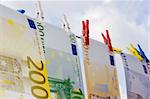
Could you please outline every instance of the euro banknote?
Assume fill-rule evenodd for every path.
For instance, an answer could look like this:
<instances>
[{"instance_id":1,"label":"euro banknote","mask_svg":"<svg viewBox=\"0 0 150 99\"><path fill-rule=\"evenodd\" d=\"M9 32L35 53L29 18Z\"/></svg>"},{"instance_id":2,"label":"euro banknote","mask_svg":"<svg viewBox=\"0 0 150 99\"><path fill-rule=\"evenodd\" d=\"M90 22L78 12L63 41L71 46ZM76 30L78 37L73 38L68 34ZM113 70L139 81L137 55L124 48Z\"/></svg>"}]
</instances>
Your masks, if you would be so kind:
<instances>
[{"instance_id":1,"label":"euro banknote","mask_svg":"<svg viewBox=\"0 0 150 99\"><path fill-rule=\"evenodd\" d=\"M22 15L16 12L2 6L0 6L0 12L2 12L0 15L0 99L51 99L50 96L50 90L48 82L48 76L45 64L44 58L41 41L40 42L39 36L39 32L42 26L37 24L41 22L39 22L35 20ZM8 15L9 12L12 13Z\"/></svg>"}]
</instances>

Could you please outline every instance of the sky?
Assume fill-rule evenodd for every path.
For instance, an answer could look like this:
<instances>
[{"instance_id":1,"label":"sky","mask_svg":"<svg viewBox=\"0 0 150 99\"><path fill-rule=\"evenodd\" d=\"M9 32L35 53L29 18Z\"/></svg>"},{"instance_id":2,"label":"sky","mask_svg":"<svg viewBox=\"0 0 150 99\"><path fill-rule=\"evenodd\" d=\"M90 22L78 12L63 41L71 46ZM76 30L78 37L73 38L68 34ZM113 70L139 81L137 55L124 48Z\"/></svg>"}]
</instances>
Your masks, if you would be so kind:
<instances>
[{"instance_id":1,"label":"sky","mask_svg":"<svg viewBox=\"0 0 150 99\"><path fill-rule=\"evenodd\" d=\"M118 48L123 49L123 51L128 53L128 50L125 48L128 47L130 43L133 43L136 47L136 44L140 44L146 53L149 58L150 58L150 33L149 35L150 27L150 1L148 0L93 0L86 0L88 1L80 0L54 0L56 1L48 0L42 0L41 5L42 3L42 8L44 13L44 17L45 17L44 21L50 24L54 25L58 27L62 27L62 19L64 14L67 16L72 32L80 36L82 32L82 26L81 21L84 20L89 19L90 21L90 37L99 41L103 42L101 35L102 31L104 33L107 28L109 31L113 46ZM25 14L34 18L36 18L37 5L36 7L37 1L35 0L0 0L0 3L13 9L23 9L27 10Z\"/></svg>"},{"instance_id":2,"label":"sky","mask_svg":"<svg viewBox=\"0 0 150 99\"><path fill-rule=\"evenodd\" d=\"M113 46L118 48L123 49L123 51L128 53L128 52L126 48L127 47L132 43L136 46L136 44L140 44L143 48L149 58L150 58L150 5L150 1L148 0L90 0L85 0L87 1L81 0L65 0L67 1L61 0L57 1L57 0L54 1L50 0L42 0L41 2L43 11L44 13L44 21L48 23L56 26L61 28L63 15L65 14L66 15L70 25L71 29L71 31L77 35L82 35L82 26L81 21L84 20L89 19L90 23L90 38L92 38L97 40L103 42L103 40L101 36L101 33L105 33L105 30L108 28L112 43ZM31 17L36 18L36 16L37 6L36 8L37 1L33 0L0 0L0 4L4 5L15 10L18 9L25 9L26 13L25 14ZM123 72L121 68L120 73Z\"/></svg>"}]
</instances>

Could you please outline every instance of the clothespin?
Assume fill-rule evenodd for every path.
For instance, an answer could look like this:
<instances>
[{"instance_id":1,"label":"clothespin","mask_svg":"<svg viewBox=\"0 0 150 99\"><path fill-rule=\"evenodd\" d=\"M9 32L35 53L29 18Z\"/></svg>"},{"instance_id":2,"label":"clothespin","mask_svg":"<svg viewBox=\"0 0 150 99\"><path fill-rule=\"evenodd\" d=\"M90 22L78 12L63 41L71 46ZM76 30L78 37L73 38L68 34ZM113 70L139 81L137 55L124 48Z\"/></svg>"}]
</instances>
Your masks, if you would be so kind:
<instances>
[{"instance_id":1,"label":"clothespin","mask_svg":"<svg viewBox=\"0 0 150 99\"><path fill-rule=\"evenodd\" d=\"M147 63L149 63L149 60L146 56L140 45L138 43L137 47L138 45L139 53L141 56L146 62Z\"/></svg>"},{"instance_id":2,"label":"clothespin","mask_svg":"<svg viewBox=\"0 0 150 99\"><path fill-rule=\"evenodd\" d=\"M82 30L83 40L85 45L89 45L89 20L86 20L86 22L84 21L82 21Z\"/></svg>"},{"instance_id":3,"label":"clothespin","mask_svg":"<svg viewBox=\"0 0 150 99\"><path fill-rule=\"evenodd\" d=\"M44 15L41 2L42 1L38 0L36 3L37 15L37 19L41 20L42 22L44 19Z\"/></svg>"},{"instance_id":4,"label":"clothespin","mask_svg":"<svg viewBox=\"0 0 150 99\"><path fill-rule=\"evenodd\" d=\"M21 13L22 15L23 13L24 15L25 11L24 9L18 9L17 11Z\"/></svg>"},{"instance_id":5,"label":"clothespin","mask_svg":"<svg viewBox=\"0 0 150 99\"><path fill-rule=\"evenodd\" d=\"M121 49L113 47L113 51L116 53L121 53L123 51Z\"/></svg>"},{"instance_id":6,"label":"clothespin","mask_svg":"<svg viewBox=\"0 0 150 99\"><path fill-rule=\"evenodd\" d=\"M104 43L107 45L110 52L113 52L113 50L112 46L111 41L108 30L106 30L106 38L102 32L101 34L104 40Z\"/></svg>"},{"instance_id":7,"label":"clothespin","mask_svg":"<svg viewBox=\"0 0 150 99\"><path fill-rule=\"evenodd\" d=\"M71 32L71 29L68 21L66 15L64 15L62 22L63 20L63 29L67 32Z\"/></svg>"},{"instance_id":8,"label":"clothespin","mask_svg":"<svg viewBox=\"0 0 150 99\"><path fill-rule=\"evenodd\" d=\"M139 51L132 45L134 44L130 44L131 48L128 47L127 49L129 50L131 54L132 54L140 60L142 61L143 59L139 53Z\"/></svg>"}]
</instances>

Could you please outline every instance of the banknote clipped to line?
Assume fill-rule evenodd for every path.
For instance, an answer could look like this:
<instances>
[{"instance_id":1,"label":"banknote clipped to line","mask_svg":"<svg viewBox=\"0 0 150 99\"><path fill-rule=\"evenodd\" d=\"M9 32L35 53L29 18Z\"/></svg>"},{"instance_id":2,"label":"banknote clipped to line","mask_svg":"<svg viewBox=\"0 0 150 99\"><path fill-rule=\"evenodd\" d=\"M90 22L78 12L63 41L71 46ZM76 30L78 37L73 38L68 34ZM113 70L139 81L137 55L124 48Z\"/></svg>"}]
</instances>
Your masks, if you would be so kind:
<instances>
[{"instance_id":1,"label":"banknote clipped to line","mask_svg":"<svg viewBox=\"0 0 150 99\"><path fill-rule=\"evenodd\" d=\"M42 45L39 39L38 22L32 19L22 15L21 14L7 8L3 6L0 6L0 58L0 99L51 99L50 94L50 90L48 82L48 76L44 59Z\"/></svg>"},{"instance_id":2,"label":"banknote clipped to line","mask_svg":"<svg viewBox=\"0 0 150 99\"><path fill-rule=\"evenodd\" d=\"M87 83L88 99L120 99L119 86L118 81L117 72L116 68L113 54L110 54L108 51L107 46L106 46L100 42L96 41L97 40L90 39L90 43L88 51L89 64L85 66L86 82ZM84 58L86 58L85 55Z\"/></svg>"},{"instance_id":3,"label":"banknote clipped to line","mask_svg":"<svg viewBox=\"0 0 150 99\"><path fill-rule=\"evenodd\" d=\"M49 83L51 87L51 93L52 99L84 99L84 95L82 79L81 74L81 67L79 59L79 54L77 48L77 43L75 35L72 33L67 33L62 29L58 28L48 24L42 24L45 28L43 32L45 33L44 36L40 35L44 42L45 42L43 48L45 52L46 65L47 65L49 79Z\"/></svg>"},{"instance_id":4,"label":"banknote clipped to line","mask_svg":"<svg viewBox=\"0 0 150 99\"><path fill-rule=\"evenodd\" d=\"M125 53L121 53L120 56L122 60L122 64L124 67L127 87L127 95L128 99L149 99L150 95L149 88L150 90L149 78L147 66L146 66L147 64L143 61L138 60L138 58L137 58L132 55L127 54ZM117 61L119 61L118 59Z\"/></svg>"}]
</instances>

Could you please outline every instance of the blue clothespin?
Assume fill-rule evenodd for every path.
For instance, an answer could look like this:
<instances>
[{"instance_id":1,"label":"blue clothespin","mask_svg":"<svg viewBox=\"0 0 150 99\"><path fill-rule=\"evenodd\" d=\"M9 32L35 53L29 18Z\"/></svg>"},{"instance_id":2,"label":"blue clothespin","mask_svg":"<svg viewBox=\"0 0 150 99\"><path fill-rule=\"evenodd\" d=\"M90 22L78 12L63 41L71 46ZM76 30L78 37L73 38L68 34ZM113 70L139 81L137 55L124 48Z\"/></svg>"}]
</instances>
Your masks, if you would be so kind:
<instances>
[{"instance_id":1,"label":"blue clothespin","mask_svg":"<svg viewBox=\"0 0 150 99\"><path fill-rule=\"evenodd\" d=\"M22 15L23 13L24 15L25 11L24 9L18 9L17 11L21 13Z\"/></svg>"},{"instance_id":2,"label":"blue clothespin","mask_svg":"<svg viewBox=\"0 0 150 99\"><path fill-rule=\"evenodd\" d=\"M139 53L142 57L148 64L149 60L146 56L144 52L139 44L136 45L138 45Z\"/></svg>"}]
</instances>

